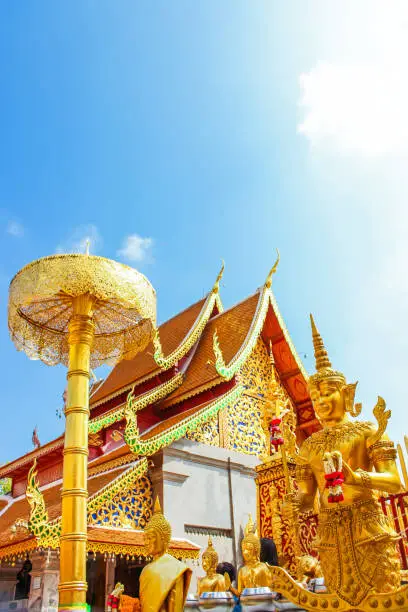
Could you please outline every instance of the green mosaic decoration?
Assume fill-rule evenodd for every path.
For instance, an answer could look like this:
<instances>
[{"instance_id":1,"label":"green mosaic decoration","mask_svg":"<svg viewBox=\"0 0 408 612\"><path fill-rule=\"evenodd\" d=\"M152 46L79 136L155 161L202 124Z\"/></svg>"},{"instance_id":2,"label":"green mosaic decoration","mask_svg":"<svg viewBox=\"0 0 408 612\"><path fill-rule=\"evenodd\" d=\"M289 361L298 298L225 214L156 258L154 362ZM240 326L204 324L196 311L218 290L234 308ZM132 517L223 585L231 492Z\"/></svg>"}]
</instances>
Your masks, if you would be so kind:
<instances>
[{"instance_id":1,"label":"green mosaic decoration","mask_svg":"<svg viewBox=\"0 0 408 612\"><path fill-rule=\"evenodd\" d=\"M236 400L241 394L244 386L238 385L219 398L186 419L161 433L154 436L147 440L141 440L137 423L137 414L127 407L125 410L126 426L124 436L125 441L133 453L140 455L149 456L157 452L162 448L186 436L188 432L193 431L217 414L223 407Z\"/></svg>"}]
</instances>

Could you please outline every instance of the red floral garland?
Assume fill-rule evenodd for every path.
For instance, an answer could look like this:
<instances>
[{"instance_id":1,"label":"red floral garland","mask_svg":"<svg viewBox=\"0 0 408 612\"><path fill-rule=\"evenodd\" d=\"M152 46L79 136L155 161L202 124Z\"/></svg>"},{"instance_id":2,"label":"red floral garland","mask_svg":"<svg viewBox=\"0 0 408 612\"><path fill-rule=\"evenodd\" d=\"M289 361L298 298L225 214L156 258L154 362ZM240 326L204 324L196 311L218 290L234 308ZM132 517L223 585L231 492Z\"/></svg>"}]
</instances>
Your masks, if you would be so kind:
<instances>
[{"instance_id":1,"label":"red floral garland","mask_svg":"<svg viewBox=\"0 0 408 612\"><path fill-rule=\"evenodd\" d=\"M325 453L323 462L324 466L326 483L324 488L328 489L328 503L338 503L344 501L343 487L342 486L344 482L344 475L342 469L342 456L339 451L335 451L332 453Z\"/></svg>"},{"instance_id":2,"label":"red floral garland","mask_svg":"<svg viewBox=\"0 0 408 612\"><path fill-rule=\"evenodd\" d=\"M270 427L270 443L274 448L276 453L280 446L284 444L284 440L281 434L280 424L283 421L279 418L275 417L275 418L271 420Z\"/></svg>"}]
</instances>

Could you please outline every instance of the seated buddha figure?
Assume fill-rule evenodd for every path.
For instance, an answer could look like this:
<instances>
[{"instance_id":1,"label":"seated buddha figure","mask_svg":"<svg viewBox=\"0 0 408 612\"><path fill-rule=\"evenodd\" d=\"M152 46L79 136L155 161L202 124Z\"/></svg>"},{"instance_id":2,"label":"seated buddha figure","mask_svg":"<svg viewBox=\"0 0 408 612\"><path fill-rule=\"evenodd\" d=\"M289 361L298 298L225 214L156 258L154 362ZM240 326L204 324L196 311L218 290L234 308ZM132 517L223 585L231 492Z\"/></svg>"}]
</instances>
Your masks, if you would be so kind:
<instances>
[{"instance_id":1,"label":"seated buddha figure","mask_svg":"<svg viewBox=\"0 0 408 612\"><path fill-rule=\"evenodd\" d=\"M239 596L246 589L260 587L267 587L271 588L271 575L267 564L260 561L261 544L255 530L251 515L250 516L245 530L245 534L241 546L244 565L239 571L238 576L238 581L237 590L230 586L230 589L233 593Z\"/></svg>"},{"instance_id":2,"label":"seated buddha figure","mask_svg":"<svg viewBox=\"0 0 408 612\"><path fill-rule=\"evenodd\" d=\"M384 432L390 413L385 410L385 401L379 398L373 412L379 424L349 419L360 414L361 405L354 405L356 384L347 384L345 375L333 369L321 337L311 316L312 331L316 364L316 373L309 377L309 389L315 412L322 426L321 430L313 434L303 443L298 457L296 474L299 490L294 496L293 501L300 511L312 509L316 492L320 499L319 521L317 536L317 547L326 586L350 604L358 605L366 596L368 592L391 592L400 585L399 560L396 548L397 537L378 503L378 492L398 493L401 486L395 461L396 453L394 446ZM336 479L337 490L335 496L330 489L330 478ZM326 469L334 464L336 469Z\"/></svg>"},{"instance_id":3,"label":"seated buddha figure","mask_svg":"<svg viewBox=\"0 0 408 612\"><path fill-rule=\"evenodd\" d=\"M171 526L162 513L158 498L156 498L153 515L146 527L144 534L145 538L145 545L148 555L153 557L153 561L144 567L140 576L140 594L141 612L183 612L191 577L191 570L185 565L167 553L171 537Z\"/></svg>"},{"instance_id":4,"label":"seated buddha figure","mask_svg":"<svg viewBox=\"0 0 408 612\"><path fill-rule=\"evenodd\" d=\"M216 572L218 561L218 555L213 546L211 538L209 536L207 549L202 553L202 566L207 575L202 578L198 578L197 585L197 594L199 597L202 593L211 592L223 592L227 591L227 586L224 577Z\"/></svg>"}]
</instances>

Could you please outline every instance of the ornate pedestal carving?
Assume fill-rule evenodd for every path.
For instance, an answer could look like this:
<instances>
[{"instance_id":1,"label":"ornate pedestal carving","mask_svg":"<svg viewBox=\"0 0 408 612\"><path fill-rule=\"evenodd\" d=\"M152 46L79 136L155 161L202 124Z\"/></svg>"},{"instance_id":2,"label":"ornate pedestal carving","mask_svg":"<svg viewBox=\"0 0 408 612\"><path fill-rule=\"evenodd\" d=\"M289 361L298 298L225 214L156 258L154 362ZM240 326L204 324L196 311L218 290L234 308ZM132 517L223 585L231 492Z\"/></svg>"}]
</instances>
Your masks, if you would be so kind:
<instances>
[{"instance_id":1,"label":"ornate pedestal carving","mask_svg":"<svg viewBox=\"0 0 408 612\"><path fill-rule=\"evenodd\" d=\"M317 517L313 512L305 513L299 516L293 516L292 506L285 502L286 489L285 476L280 452L269 458L256 468L257 475L256 482L257 486L258 520L260 538L272 538L275 542L279 556L284 566L293 576L297 576L297 564L296 557L307 554L316 554L313 545L313 541L316 534L317 524ZM294 480L295 470L295 460L291 457L287 457L288 472L295 489L296 485ZM299 525L297 532L295 525Z\"/></svg>"}]
</instances>

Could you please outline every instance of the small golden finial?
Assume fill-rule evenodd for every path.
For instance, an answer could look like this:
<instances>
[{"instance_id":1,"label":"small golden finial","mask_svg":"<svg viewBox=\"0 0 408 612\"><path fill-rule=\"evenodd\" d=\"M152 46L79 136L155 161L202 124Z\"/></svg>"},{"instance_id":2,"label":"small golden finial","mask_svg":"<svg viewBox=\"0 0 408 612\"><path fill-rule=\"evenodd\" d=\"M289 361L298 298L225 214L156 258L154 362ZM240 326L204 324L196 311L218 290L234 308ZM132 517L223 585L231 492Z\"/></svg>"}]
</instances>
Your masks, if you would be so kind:
<instances>
[{"instance_id":1,"label":"small golden finial","mask_svg":"<svg viewBox=\"0 0 408 612\"><path fill-rule=\"evenodd\" d=\"M317 328L312 314L310 314L310 320L311 324L313 341L314 349L314 353L316 365L316 370L318 371L332 367L327 351L324 345L323 340Z\"/></svg>"},{"instance_id":2,"label":"small golden finial","mask_svg":"<svg viewBox=\"0 0 408 612\"><path fill-rule=\"evenodd\" d=\"M85 244L85 254L89 256L90 244L90 240L91 239L87 238Z\"/></svg>"},{"instance_id":3,"label":"small golden finial","mask_svg":"<svg viewBox=\"0 0 408 612\"><path fill-rule=\"evenodd\" d=\"M248 520L247 524L245 528L245 536L252 534L256 535L256 533L255 526L253 521L252 514L249 514Z\"/></svg>"},{"instance_id":4,"label":"small golden finial","mask_svg":"<svg viewBox=\"0 0 408 612\"><path fill-rule=\"evenodd\" d=\"M280 260L280 256L278 248L277 251L277 258L274 264L269 273L265 282L265 287L269 289L271 287L272 283L272 278L276 271Z\"/></svg>"},{"instance_id":5,"label":"small golden finial","mask_svg":"<svg viewBox=\"0 0 408 612\"><path fill-rule=\"evenodd\" d=\"M224 260L220 260L222 261L222 265L215 282L212 291L213 293L217 293L219 291L219 287L225 268L225 264Z\"/></svg>"},{"instance_id":6,"label":"small golden finial","mask_svg":"<svg viewBox=\"0 0 408 612\"><path fill-rule=\"evenodd\" d=\"M154 503L154 507L153 514L162 514L162 511L159 498L157 495Z\"/></svg>"},{"instance_id":7,"label":"small golden finial","mask_svg":"<svg viewBox=\"0 0 408 612\"><path fill-rule=\"evenodd\" d=\"M274 383L276 382L275 360L273 353L273 349L272 342L270 339L269 344L269 361L271 365L271 382Z\"/></svg>"}]
</instances>

